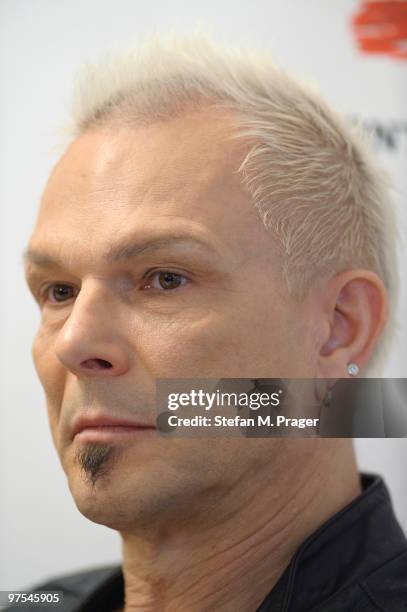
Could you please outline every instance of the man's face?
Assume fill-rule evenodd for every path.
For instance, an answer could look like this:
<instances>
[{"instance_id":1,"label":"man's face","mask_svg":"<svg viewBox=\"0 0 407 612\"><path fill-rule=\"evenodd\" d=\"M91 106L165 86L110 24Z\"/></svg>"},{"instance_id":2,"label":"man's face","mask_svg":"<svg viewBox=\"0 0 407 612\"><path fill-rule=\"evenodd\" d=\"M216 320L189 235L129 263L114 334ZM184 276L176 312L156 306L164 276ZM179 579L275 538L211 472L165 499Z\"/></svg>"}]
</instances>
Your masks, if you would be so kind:
<instances>
[{"instance_id":1,"label":"man's face","mask_svg":"<svg viewBox=\"0 0 407 612\"><path fill-rule=\"evenodd\" d=\"M205 111L134 130L96 130L77 137L56 167L45 190L37 222L29 247L56 260L28 264L27 277L31 288L40 301L42 320L33 345L34 362L45 391L52 435L71 490L80 510L92 520L123 529L137 519L146 520L165 507L167 511L202 502L207 491L231 487L244 472L270 462L273 449L272 440L166 438L151 429L105 445L83 442L72 432L77 416L96 412L155 424L155 378L312 377L313 333L309 305L299 305L289 296L280 278L276 242L262 225L236 171L248 148L227 140L233 131L226 115ZM92 485L84 473L94 476Z\"/></svg>"}]
</instances>

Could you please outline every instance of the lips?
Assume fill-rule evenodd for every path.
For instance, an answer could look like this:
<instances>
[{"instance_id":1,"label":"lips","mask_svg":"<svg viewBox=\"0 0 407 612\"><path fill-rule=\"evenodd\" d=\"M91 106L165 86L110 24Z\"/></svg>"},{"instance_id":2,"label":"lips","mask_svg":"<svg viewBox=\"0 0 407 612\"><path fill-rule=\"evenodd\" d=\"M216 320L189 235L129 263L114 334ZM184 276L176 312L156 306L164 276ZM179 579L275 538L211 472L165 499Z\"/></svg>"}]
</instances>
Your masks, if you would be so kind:
<instances>
[{"instance_id":1,"label":"lips","mask_svg":"<svg viewBox=\"0 0 407 612\"><path fill-rule=\"evenodd\" d=\"M130 419L120 419L105 415L79 415L74 422L72 431L73 437L85 430L93 431L112 431L123 432L135 430L152 430L156 429L155 425Z\"/></svg>"}]
</instances>

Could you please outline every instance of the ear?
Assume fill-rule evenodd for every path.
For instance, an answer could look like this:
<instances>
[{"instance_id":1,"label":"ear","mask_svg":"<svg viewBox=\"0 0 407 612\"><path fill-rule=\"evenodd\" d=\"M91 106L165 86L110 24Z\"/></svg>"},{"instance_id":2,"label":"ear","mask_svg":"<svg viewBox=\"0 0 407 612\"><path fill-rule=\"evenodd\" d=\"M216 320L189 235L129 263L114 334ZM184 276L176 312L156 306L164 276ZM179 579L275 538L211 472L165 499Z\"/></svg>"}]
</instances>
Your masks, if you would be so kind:
<instances>
[{"instance_id":1,"label":"ear","mask_svg":"<svg viewBox=\"0 0 407 612\"><path fill-rule=\"evenodd\" d=\"M359 269L341 273L326 282L323 308L326 326L329 331L326 338L322 339L319 349L317 369L318 377L329 378L343 378L348 377L347 367L350 362L356 363L361 371L366 366L388 318L388 302L387 293L381 278L375 273L369 270Z\"/></svg>"}]
</instances>

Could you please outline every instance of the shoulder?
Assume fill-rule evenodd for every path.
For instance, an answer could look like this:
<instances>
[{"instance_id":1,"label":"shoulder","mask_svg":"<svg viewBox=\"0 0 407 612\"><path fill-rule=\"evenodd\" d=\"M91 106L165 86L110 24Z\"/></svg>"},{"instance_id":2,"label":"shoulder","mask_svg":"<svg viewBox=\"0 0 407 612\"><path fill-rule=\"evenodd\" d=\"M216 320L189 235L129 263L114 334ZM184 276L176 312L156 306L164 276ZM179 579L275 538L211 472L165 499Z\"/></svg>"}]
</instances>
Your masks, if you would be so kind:
<instances>
[{"instance_id":1,"label":"shoulder","mask_svg":"<svg viewBox=\"0 0 407 612\"><path fill-rule=\"evenodd\" d=\"M42 591L48 591L63 592L62 602L58 607L59 612L73 612L79 609L83 602L87 600L113 580L121 575L121 565L111 565L94 568L89 568L75 572L51 577L47 580L20 590L24 592L31 593ZM30 606L24 605L24 611L34 610L38 612L38 606ZM15 608L11 607L5 610L15 610Z\"/></svg>"},{"instance_id":2,"label":"shoulder","mask_svg":"<svg viewBox=\"0 0 407 612\"><path fill-rule=\"evenodd\" d=\"M388 561L361 582L362 587L368 595L371 601L375 602L379 609L402 610L406 604L407 600L407 549L402 552Z\"/></svg>"}]
</instances>

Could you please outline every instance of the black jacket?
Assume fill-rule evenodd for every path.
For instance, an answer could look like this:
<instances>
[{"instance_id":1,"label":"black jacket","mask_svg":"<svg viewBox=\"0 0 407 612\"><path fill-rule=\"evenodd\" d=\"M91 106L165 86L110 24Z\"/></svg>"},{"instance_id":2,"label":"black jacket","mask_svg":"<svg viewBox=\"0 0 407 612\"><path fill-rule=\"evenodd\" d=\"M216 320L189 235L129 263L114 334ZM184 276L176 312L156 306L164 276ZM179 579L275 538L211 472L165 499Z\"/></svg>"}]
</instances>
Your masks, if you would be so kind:
<instances>
[{"instance_id":1,"label":"black jacket","mask_svg":"<svg viewBox=\"0 0 407 612\"><path fill-rule=\"evenodd\" d=\"M302 544L284 573L256 612L407 612L407 541L394 515L388 491L380 476L362 474L363 493L324 524ZM109 612L123 605L123 576L120 566L109 566L52 579L34 589L64 591L63 604L52 609L61 612ZM35 611L48 609L31 606L19 609Z\"/></svg>"}]
</instances>

